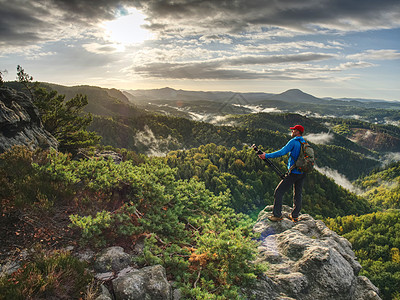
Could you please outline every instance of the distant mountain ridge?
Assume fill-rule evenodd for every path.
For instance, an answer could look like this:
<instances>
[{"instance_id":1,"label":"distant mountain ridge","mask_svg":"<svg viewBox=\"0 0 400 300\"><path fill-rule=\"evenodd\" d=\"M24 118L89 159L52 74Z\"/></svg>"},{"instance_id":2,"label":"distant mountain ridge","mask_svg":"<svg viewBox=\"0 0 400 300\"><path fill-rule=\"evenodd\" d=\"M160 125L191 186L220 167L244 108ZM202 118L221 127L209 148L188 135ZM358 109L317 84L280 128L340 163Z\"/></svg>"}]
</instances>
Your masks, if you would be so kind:
<instances>
[{"instance_id":1,"label":"distant mountain ridge","mask_svg":"<svg viewBox=\"0 0 400 300\"><path fill-rule=\"evenodd\" d=\"M265 93L239 93L228 91L195 91L177 90L167 87L166 88L145 90L123 90L125 96L130 100L134 102L136 101L157 100L194 100L192 101L204 100L222 102L235 96L236 95L243 95L248 101L252 102L266 99L275 94Z\"/></svg>"},{"instance_id":2,"label":"distant mountain ridge","mask_svg":"<svg viewBox=\"0 0 400 300\"><path fill-rule=\"evenodd\" d=\"M396 101L390 101L379 99L347 98L338 98L326 97L320 98L304 92L299 89L290 89L279 94L260 92L241 93L229 91L196 91L178 90L168 87L158 89L152 89L122 90L124 95L131 101L162 100L204 100L221 102L231 98L236 95L240 95L250 103L258 102L264 100L275 100L289 102L296 102L315 103L322 102L326 103L330 101L340 101L347 102L351 101L364 102L387 102L391 103Z\"/></svg>"}]
</instances>

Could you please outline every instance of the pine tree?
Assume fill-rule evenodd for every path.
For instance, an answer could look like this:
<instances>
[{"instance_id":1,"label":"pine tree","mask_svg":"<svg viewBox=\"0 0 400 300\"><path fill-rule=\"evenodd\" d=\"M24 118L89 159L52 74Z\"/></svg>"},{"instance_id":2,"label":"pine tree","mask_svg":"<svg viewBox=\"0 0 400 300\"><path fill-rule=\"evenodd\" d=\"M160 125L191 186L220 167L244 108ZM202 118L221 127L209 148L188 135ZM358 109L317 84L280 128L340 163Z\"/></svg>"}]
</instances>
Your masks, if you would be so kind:
<instances>
[{"instance_id":1,"label":"pine tree","mask_svg":"<svg viewBox=\"0 0 400 300\"><path fill-rule=\"evenodd\" d=\"M49 91L43 87L37 82L33 82L33 77L27 74L22 67L18 65L17 70L17 79L25 88L29 93L34 104L38 107L43 124L45 129L51 133L59 142L59 150L74 153L80 148L86 147L98 144L100 137L94 132L90 132L86 130L94 118L90 113L83 113L83 109L88 103L87 96L80 94L69 100L65 101L65 95L60 95L55 91Z\"/></svg>"}]
</instances>

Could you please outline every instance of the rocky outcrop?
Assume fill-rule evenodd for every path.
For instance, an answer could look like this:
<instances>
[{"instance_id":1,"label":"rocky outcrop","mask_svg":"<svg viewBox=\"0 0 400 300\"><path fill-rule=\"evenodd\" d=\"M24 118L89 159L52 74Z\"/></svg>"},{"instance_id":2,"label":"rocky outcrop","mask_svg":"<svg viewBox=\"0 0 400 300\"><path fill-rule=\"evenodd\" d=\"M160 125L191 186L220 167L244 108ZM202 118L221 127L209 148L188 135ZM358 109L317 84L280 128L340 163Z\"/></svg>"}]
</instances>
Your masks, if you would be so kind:
<instances>
[{"instance_id":1,"label":"rocky outcrop","mask_svg":"<svg viewBox=\"0 0 400 300\"><path fill-rule=\"evenodd\" d=\"M94 264L95 271L102 273L107 272L116 272L120 271L125 268L128 267L131 262L131 256L125 253L123 248L119 246L113 246L115 247L110 247L103 250L97 257Z\"/></svg>"},{"instance_id":2,"label":"rocky outcrop","mask_svg":"<svg viewBox=\"0 0 400 300\"><path fill-rule=\"evenodd\" d=\"M342 300L349 299L365 300L380 299L377 288L365 276L357 276L362 267L357 260L349 242L332 231L321 221L313 219L310 215L304 214L300 216L299 222L295 223L288 219L276 222L269 221L268 217L272 212L272 206L267 206L259 215L254 231L260 233L261 239L257 263L268 263L269 267L264 278L260 279L254 287L245 291L246 295L253 296L257 299L297 299L301 300L316 299L335 299ZM284 206L286 213L290 213L290 207Z\"/></svg>"},{"instance_id":3,"label":"rocky outcrop","mask_svg":"<svg viewBox=\"0 0 400 300\"><path fill-rule=\"evenodd\" d=\"M30 99L25 94L9 88L0 88L0 154L15 145L23 145L33 149L39 147L45 149L50 147L57 148L58 144L57 140L48 132L43 127L39 116L39 112Z\"/></svg>"},{"instance_id":4,"label":"rocky outcrop","mask_svg":"<svg viewBox=\"0 0 400 300\"><path fill-rule=\"evenodd\" d=\"M254 231L260 233L260 242L256 263L268 263L268 270L252 286L242 290L242 296L246 299L268 300L279 299L313 300L317 299L342 300L379 300L378 290L368 278L358 275L361 267L352 250L350 242L329 229L322 221L313 219L309 214L300 215L299 222L295 223L288 219L276 222L269 221L268 217L272 212L272 206L267 206L259 215ZM133 266L129 255L120 247L112 247L104 250L97 255L95 263L96 272L107 272L97 274L96 278L101 281L106 282L113 292L113 297L107 295L107 288L97 300L126 299L164 299L177 300L181 298L178 290L172 288L172 284L168 282L164 268L160 265L151 266L139 269ZM289 213L291 209L287 206L283 206L284 213Z\"/></svg>"},{"instance_id":5,"label":"rocky outcrop","mask_svg":"<svg viewBox=\"0 0 400 300\"><path fill-rule=\"evenodd\" d=\"M145 267L141 269L135 269L129 270L112 281L116 299L137 299L172 300L172 291L171 286L167 280L165 268L160 265L155 265L153 266Z\"/></svg>"},{"instance_id":6,"label":"rocky outcrop","mask_svg":"<svg viewBox=\"0 0 400 300\"><path fill-rule=\"evenodd\" d=\"M126 253L122 247L114 246L105 249L98 254L95 259L94 267L97 274L95 275L96 279L107 284L114 293L112 297L107 288L103 285L101 295L95 300L126 300L124 299L139 300L145 299L154 300L179 300L180 296L176 296L177 291L173 291L171 284L167 281L166 271L164 267L160 265L155 265L137 269L132 266L132 256Z\"/></svg>"}]
</instances>

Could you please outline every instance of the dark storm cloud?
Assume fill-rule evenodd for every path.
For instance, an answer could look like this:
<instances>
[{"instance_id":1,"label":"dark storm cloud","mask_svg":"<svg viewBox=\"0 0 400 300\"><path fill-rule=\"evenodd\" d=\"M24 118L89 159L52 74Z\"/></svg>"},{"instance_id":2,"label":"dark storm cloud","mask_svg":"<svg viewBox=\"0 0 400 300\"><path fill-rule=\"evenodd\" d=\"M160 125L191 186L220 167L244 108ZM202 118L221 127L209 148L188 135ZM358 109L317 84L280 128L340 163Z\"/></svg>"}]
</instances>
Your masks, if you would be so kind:
<instances>
[{"instance_id":1,"label":"dark storm cloud","mask_svg":"<svg viewBox=\"0 0 400 300\"><path fill-rule=\"evenodd\" d=\"M319 28L345 30L362 30L376 28L391 28L400 26L400 1L396 0L302 0L269 1L261 0L159 0L29 0L0 0L0 31L1 45L7 44L12 45L31 44L58 38L57 33L70 25L75 25L83 27L92 25L102 20L112 19L117 12L123 13L123 9L129 6L138 8L147 14L149 23L148 28L154 31L161 31L165 33L173 33L179 31L184 35L186 30L191 34L197 33L202 34L207 30L226 32L240 32L255 26L291 28L302 30L309 30Z\"/></svg>"},{"instance_id":2,"label":"dark storm cloud","mask_svg":"<svg viewBox=\"0 0 400 300\"><path fill-rule=\"evenodd\" d=\"M117 10L123 11L123 4L128 1L92 0L33 0L29 1L23 0L0 0L0 46L30 46L37 43L55 40L62 38L68 38L72 35L73 27L75 27L75 33L82 29L88 28L99 21L113 18Z\"/></svg>"},{"instance_id":3,"label":"dark storm cloud","mask_svg":"<svg viewBox=\"0 0 400 300\"><path fill-rule=\"evenodd\" d=\"M20 6L16 5L10 1L0 1L0 46L4 46L8 44L17 45L23 45L27 41L30 43L34 43L40 40L39 31L36 30L46 26L46 24L32 13L32 6L28 3L24 6Z\"/></svg>"},{"instance_id":4,"label":"dark storm cloud","mask_svg":"<svg viewBox=\"0 0 400 300\"><path fill-rule=\"evenodd\" d=\"M132 3L132 1L124 0L50 0L57 8L68 13L71 20L78 19L92 20L93 21L113 18L114 14L117 9L122 9L124 5L127 5L128 3Z\"/></svg>"},{"instance_id":5,"label":"dark storm cloud","mask_svg":"<svg viewBox=\"0 0 400 300\"><path fill-rule=\"evenodd\" d=\"M280 1L250 0L238 0L234 1L216 0L195 1L191 0L183 1L161 0L148 0L144 1L138 1L155 23L159 24L173 20L176 25L183 24L194 25L207 28L222 28L240 31L252 25L286 27L303 29L312 24L330 29L359 30L373 26L390 27L399 26L400 2L396 0L384 0L380 1L372 0L328 0L324 1L316 0L310 0L300 1L296 0Z\"/></svg>"}]
</instances>

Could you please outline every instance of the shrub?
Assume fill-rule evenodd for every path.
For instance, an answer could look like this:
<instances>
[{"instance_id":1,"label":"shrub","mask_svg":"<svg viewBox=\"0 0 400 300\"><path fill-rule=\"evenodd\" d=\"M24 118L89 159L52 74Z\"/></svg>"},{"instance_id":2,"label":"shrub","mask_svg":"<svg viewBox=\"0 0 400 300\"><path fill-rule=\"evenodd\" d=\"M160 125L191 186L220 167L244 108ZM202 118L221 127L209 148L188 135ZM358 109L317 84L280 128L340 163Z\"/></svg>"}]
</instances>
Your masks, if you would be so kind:
<instances>
[{"instance_id":1,"label":"shrub","mask_svg":"<svg viewBox=\"0 0 400 300\"><path fill-rule=\"evenodd\" d=\"M8 276L1 277L0 282L0 299L48 299L52 298L57 299L78 299L84 294L86 287L92 280L92 275L85 269L86 263L80 261L65 251L55 251L49 252L42 250L35 254L32 260L24 265L20 269Z\"/></svg>"}]
</instances>

